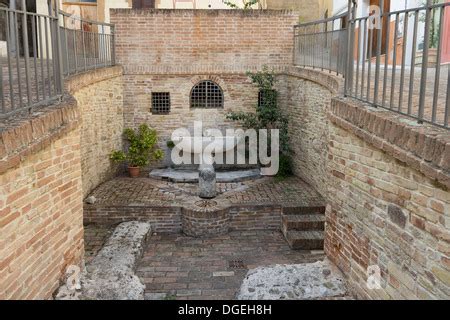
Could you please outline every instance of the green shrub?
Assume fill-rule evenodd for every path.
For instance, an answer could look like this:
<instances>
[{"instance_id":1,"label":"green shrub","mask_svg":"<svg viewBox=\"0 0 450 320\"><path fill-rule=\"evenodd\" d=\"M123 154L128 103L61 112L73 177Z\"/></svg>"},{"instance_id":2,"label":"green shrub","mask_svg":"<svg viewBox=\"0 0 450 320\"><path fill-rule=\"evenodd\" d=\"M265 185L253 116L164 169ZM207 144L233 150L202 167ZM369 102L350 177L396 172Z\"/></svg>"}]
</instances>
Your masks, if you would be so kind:
<instances>
[{"instance_id":1,"label":"green shrub","mask_svg":"<svg viewBox=\"0 0 450 320\"><path fill-rule=\"evenodd\" d=\"M124 129L124 135L129 144L126 152L115 150L111 153L110 158L113 161L117 163L122 163L126 162L130 167L144 167L150 164L150 162L162 159L164 156L164 152L156 146L158 139L156 131L150 128L146 124L142 124L137 131L130 129Z\"/></svg>"},{"instance_id":2,"label":"green shrub","mask_svg":"<svg viewBox=\"0 0 450 320\"><path fill-rule=\"evenodd\" d=\"M260 129L279 129L280 133L280 168L277 176L286 177L292 175L292 165L290 141L288 129L289 121L287 117L282 113L278 105L278 93L275 89L276 78L274 72L269 70L265 65L262 70L256 73L246 73L252 81L259 89L261 95L260 99L261 103L256 105L256 112L232 112L227 115L227 119L240 122L245 129L254 129L258 131Z\"/></svg>"},{"instance_id":3,"label":"green shrub","mask_svg":"<svg viewBox=\"0 0 450 320\"><path fill-rule=\"evenodd\" d=\"M171 149L175 148L175 143L174 142L170 140L171 141L167 141L167 146L170 150Z\"/></svg>"},{"instance_id":4,"label":"green shrub","mask_svg":"<svg viewBox=\"0 0 450 320\"><path fill-rule=\"evenodd\" d=\"M293 175L293 169L292 158L289 156L288 156L281 154L280 156L279 171L277 175L280 178L285 178L289 177Z\"/></svg>"}]
</instances>

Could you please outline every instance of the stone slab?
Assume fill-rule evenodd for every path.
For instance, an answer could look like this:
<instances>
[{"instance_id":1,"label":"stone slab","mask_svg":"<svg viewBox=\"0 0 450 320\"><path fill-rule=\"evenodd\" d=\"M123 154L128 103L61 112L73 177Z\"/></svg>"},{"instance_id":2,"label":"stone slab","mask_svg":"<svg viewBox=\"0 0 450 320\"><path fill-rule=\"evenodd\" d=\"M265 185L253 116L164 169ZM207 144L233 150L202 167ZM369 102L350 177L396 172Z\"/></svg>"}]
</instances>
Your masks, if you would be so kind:
<instances>
[{"instance_id":1,"label":"stone slab","mask_svg":"<svg viewBox=\"0 0 450 320\"><path fill-rule=\"evenodd\" d=\"M267 267L260 267L249 271L246 276L241 286L238 296L238 300L300 300L323 299L347 296L347 290L343 275L340 272L333 264L326 259L315 263L292 265L278 265Z\"/></svg>"},{"instance_id":2,"label":"stone slab","mask_svg":"<svg viewBox=\"0 0 450 320\"><path fill-rule=\"evenodd\" d=\"M144 292L145 288L138 276L135 275L136 264L142 255L147 237L151 234L151 228L150 224L142 222L131 221L120 224L114 231L98 254L86 267L80 279L81 287L79 291L70 291L65 284L60 289L56 298L62 300L144 300Z\"/></svg>"}]
</instances>

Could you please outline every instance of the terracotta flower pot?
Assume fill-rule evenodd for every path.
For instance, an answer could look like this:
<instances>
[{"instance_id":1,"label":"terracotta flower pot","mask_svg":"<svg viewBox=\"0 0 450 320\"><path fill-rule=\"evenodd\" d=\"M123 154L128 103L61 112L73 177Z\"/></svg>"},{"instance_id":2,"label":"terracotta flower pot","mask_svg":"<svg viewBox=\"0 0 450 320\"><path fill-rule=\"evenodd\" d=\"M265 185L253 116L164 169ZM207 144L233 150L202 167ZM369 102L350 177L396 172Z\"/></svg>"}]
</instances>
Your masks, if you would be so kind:
<instances>
[{"instance_id":1,"label":"terracotta flower pot","mask_svg":"<svg viewBox=\"0 0 450 320\"><path fill-rule=\"evenodd\" d=\"M139 177L140 173L140 167L128 167L129 173L132 178L136 178Z\"/></svg>"}]
</instances>

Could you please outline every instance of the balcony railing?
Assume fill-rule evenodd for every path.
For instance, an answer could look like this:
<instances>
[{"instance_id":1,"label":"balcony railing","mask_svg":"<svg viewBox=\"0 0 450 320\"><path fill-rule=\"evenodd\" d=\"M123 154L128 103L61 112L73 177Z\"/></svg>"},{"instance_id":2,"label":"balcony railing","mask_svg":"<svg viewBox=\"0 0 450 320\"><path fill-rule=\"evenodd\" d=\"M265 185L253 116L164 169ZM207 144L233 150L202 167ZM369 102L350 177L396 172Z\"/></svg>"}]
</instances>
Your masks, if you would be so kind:
<instances>
[{"instance_id":1,"label":"balcony railing","mask_svg":"<svg viewBox=\"0 0 450 320\"><path fill-rule=\"evenodd\" d=\"M426 122L449 129L450 115L450 30L446 30L450 27L450 2L434 4L430 1L422 7L383 13L384 1L380 0L380 8L374 8L370 15L356 18L356 8L350 0L347 14L307 24L295 26L295 47L294 60L296 65L335 72L345 78L345 94L377 108L384 108L414 118L420 123Z\"/></svg>"},{"instance_id":2,"label":"balcony railing","mask_svg":"<svg viewBox=\"0 0 450 320\"><path fill-rule=\"evenodd\" d=\"M65 77L83 72L92 69L115 65L114 26L110 24L86 20L59 10L59 1L49 1L48 14L39 14L26 11L0 7L0 119L21 112L29 112L41 106L46 105L61 98L64 92L64 81ZM26 1L22 0L22 8L26 8Z\"/></svg>"}]
</instances>

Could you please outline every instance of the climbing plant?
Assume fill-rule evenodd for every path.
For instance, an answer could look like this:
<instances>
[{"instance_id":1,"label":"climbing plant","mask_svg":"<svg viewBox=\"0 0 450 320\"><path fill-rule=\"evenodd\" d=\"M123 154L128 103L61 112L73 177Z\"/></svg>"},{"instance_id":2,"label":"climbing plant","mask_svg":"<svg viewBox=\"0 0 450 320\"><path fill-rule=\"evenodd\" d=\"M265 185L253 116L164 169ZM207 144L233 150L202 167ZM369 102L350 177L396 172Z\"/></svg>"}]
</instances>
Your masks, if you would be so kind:
<instances>
[{"instance_id":1,"label":"climbing plant","mask_svg":"<svg viewBox=\"0 0 450 320\"><path fill-rule=\"evenodd\" d=\"M260 5L260 0L242 0L242 7L245 11L246 10L252 9L253 6L257 4ZM225 1L224 4L225 4L231 8L235 9L239 9L241 7L233 2L227 1Z\"/></svg>"},{"instance_id":2,"label":"climbing plant","mask_svg":"<svg viewBox=\"0 0 450 320\"><path fill-rule=\"evenodd\" d=\"M288 119L281 111L278 105L278 93L275 88L276 78L274 72L269 70L268 66L264 66L261 71L254 73L248 72L247 74L251 80L259 89L259 101L256 105L256 112L232 112L227 115L227 119L234 121L240 122L245 129L254 129L258 131L260 129L279 129L280 143L280 165L278 177L286 177L292 175L292 164L291 155L292 151L290 145L289 132L288 127L289 123Z\"/></svg>"}]
</instances>

